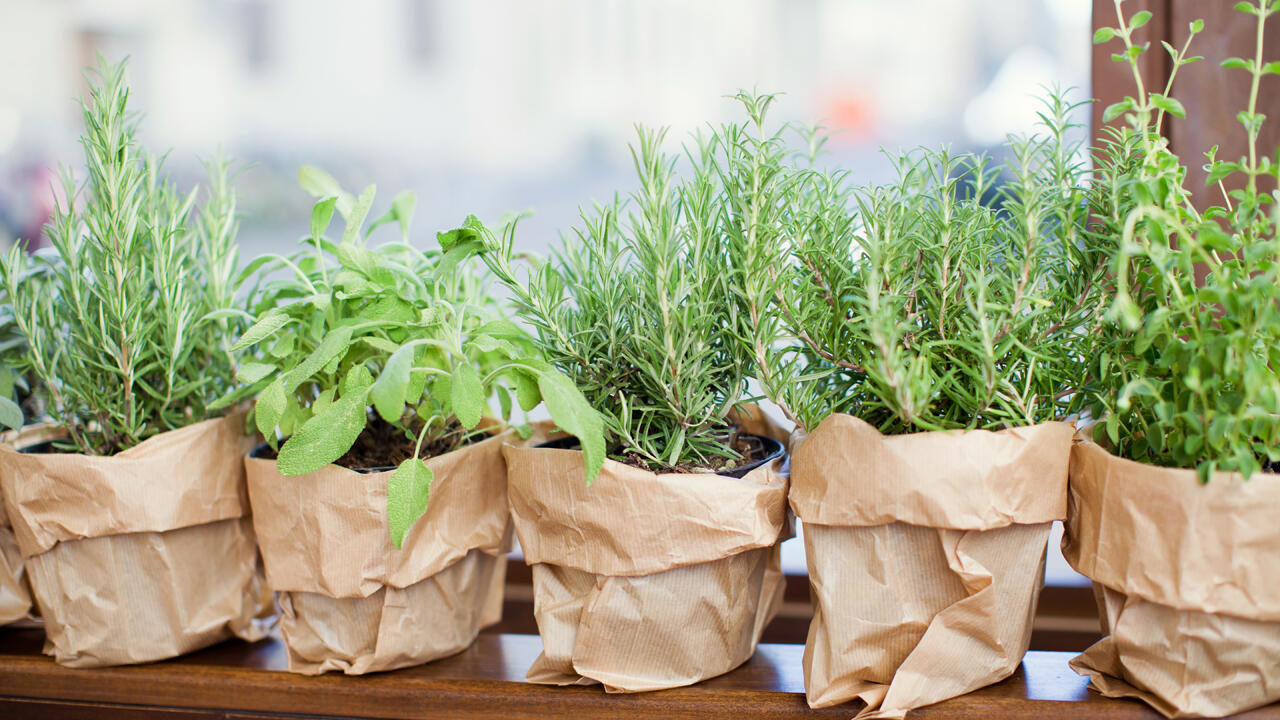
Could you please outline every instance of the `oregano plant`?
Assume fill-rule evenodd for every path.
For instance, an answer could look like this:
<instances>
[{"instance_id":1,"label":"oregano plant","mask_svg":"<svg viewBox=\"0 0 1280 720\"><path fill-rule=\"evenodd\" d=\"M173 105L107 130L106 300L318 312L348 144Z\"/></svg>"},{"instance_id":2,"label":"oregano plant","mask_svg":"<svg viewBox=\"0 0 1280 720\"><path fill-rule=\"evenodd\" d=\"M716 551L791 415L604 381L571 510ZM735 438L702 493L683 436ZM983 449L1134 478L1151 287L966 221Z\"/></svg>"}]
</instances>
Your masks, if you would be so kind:
<instances>
[{"instance_id":1,"label":"oregano plant","mask_svg":"<svg viewBox=\"0 0 1280 720\"><path fill-rule=\"evenodd\" d=\"M601 433L590 424L595 416L575 388L540 357L527 334L504 317L501 306L489 295L466 246L424 253L407 242L415 201L411 193L396 194L388 210L365 226L376 195L374 185L353 196L321 170L304 166L299 173L302 186L317 198L303 249L290 256L264 255L251 262L240 279L260 278L252 291L252 322L233 349L251 351L237 370L243 386L220 400L223 405L254 396L252 422L278 452L278 470L285 476L305 475L335 462L356 469L395 465L388 482L388 512L391 540L399 548L410 528L426 512L433 475L423 459L454 450L485 431L481 424L496 403L501 420L510 419L516 404L526 413L545 400L554 420L590 445ZM400 240L370 247L367 236L383 225L399 226ZM345 225L339 239L326 236L336 212Z\"/></svg>"},{"instance_id":2,"label":"oregano plant","mask_svg":"<svg viewBox=\"0 0 1280 720\"><path fill-rule=\"evenodd\" d=\"M143 151L137 143L138 116L129 110L125 65L100 62L83 105L86 180L80 186L69 169L63 172L63 194L45 230L54 254L31 255L18 243L0 263L0 277L11 309L3 312L20 344L6 354L6 366L39 382L47 398L49 417L69 432L67 447L88 454L110 455L133 446L154 435L206 419L214 408L210 404L233 384L234 361L230 351L231 338L242 327L237 317L220 312L236 305L233 283L237 261L235 196L231 189L227 163L220 158L208 164L210 181L203 194L194 189L184 195L166 178L161 160Z\"/></svg>"},{"instance_id":3,"label":"oregano plant","mask_svg":"<svg viewBox=\"0 0 1280 720\"><path fill-rule=\"evenodd\" d=\"M1206 154L1207 186L1218 191L1220 203L1197 208L1187 184L1185 161L1172 150L1163 134L1166 116L1185 117L1187 111L1171 94L1179 68L1203 58L1189 54L1190 41L1205 27L1200 19L1190 23L1187 43L1181 49L1164 44L1172 71L1162 87L1149 87L1140 70L1140 57L1153 49L1134 42L1134 31L1150 20L1150 12L1125 13L1122 0L1115 1L1117 25L1097 30L1095 43L1119 42L1123 48L1112 57L1130 67L1137 92L1106 109L1107 120L1122 119L1119 128L1109 129L1099 149L1090 206L1095 220L1090 234L1111 252L1110 293L1097 308L1098 325L1090 337L1090 381L1082 395L1098 424L1094 433L1122 456L1150 464L1195 467L1205 482L1217 471L1237 471L1247 477L1280 458L1280 222L1276 190L1263 191L1262 180L1280 180L1275 148L1259 147L1259 132L1267 118L1259 104L1262 78L1280 74L1280 61L1266 61L1263 39L1267 19L1280 11L1277 0L1237 2L1236 10L1255 17L1255 52L1252 58L1231 58L1221 64L1225 70L1247 74L1250 89L1246 107L1236 116L1246 139L1247 155L1237 159L1218 159L1216 146Z\"/></svg>"},{"instance_id":4,"label":"oregano plant","mask_svg":"<svg viewBox=\"0 0 1280 720\"><path fill-rule=\"evenodd\" d=\"M656 471L721 471L743 462L732 413L748 396L748 381L758 375L771 383L777 376L758 371L776 360L774 348L777 325L769 305L771 278L759 283L750 269L786 261L782 237L789 232L796 193L795 148L786 140L790 126L767 127L766 116L774 96L741 93L736 96L748 119L695 134L680 158L663 151L666 131L640 128L632 154L639 187L626 199L618 198L582 211L580 224L549 261L536 260L522 273L514 247L514 223L494 233L471 217L460 231L472 240L492 273L513 292L520 317L534 329L538 345L553 366L563 371L601 415L606 439L600 449L583 447L593 468L604 456ZM455 236L441 236L446 248L455 243ZM685 175L678 172L681 158L687 166Z\"/></svg>"}]
</instances>

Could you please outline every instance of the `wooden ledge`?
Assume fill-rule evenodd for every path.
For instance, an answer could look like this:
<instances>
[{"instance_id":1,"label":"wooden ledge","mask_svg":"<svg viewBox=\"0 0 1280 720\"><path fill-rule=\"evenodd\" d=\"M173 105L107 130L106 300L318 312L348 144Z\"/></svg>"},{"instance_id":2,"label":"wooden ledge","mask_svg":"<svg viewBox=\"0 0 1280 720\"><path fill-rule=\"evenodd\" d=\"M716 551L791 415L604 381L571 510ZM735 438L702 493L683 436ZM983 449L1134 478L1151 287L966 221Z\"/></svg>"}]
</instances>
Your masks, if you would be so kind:
<instances>
[{"instance_id":1,"label":"wooden ledge","mask_svg":"<svg viewBox=\"0 0 1280 720\"><path fill-rule=\"evenodd\" d=\"M498 720L557 717L622 718L850 718L859 708L854 704L814 711L803 701L802 646L765 643L748 663L729 674L686 688L631 695L608 695L597 687L548 687L524 683L524 674L542 647L537 636L484 633L471 648L455 656L415 668L358 677L335 675L308 677L285 672L285 649L276 638L249 645L233 641L172 661L148 665L92 670L62 668L40 653L43 633L29 630L0 630L0 717L15 720L30 718L109 718L193 720L268 718L288 716L419 719L438 718L491 718ZM912 718L1042 718L1067 716L1112 719L1160 717L1138 701L1109 700L1087 690L1087 681L1066 667L1072 653L1032 651L1012 678L983 690L912 713ZM1280 705L1247 714L1251 718L1280 719Z\"/></svg>"}]
</instances>

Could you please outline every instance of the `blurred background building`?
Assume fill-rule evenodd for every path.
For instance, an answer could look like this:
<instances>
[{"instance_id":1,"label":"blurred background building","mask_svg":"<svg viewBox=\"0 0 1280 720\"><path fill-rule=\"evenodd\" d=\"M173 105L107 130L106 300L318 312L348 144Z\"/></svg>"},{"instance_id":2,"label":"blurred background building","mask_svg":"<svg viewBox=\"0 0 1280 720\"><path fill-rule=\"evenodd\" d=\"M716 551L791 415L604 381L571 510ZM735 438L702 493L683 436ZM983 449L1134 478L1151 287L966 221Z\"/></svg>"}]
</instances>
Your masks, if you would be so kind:
<instances>
[{"instance_id":1,"label":"blurred background building","mask_svg":"<svg viewBox=\"0 0 1280 720\"><path fill-rule=\"evenodd\" d=\"M884 180L890 168L878 149L947 143L958 149L984 149L1033 124L1039 87L1055 84L1088 92L1090 2L1081 0L362 0L0 0L0 99L0 246L13 237L35 238L49 208L49 166L80 163L78 109L73 100L86 90L81 71L101 53L111 61L130 55L134 107L144 112L143 141L156 152L172 147L169 168L184 187L199 178L199 159L223 150L253 165L239 180L245 252L288 249L304 230L309 199L295 185L299 164L324 166L351 189L376 181L385 200L402 187L418 191L417 236L423 241L472 212L490 220L504 212L535 209L520 239L526 248L543 248L576 219L577 206L632 187L628 144L636 122L672 126L673 142L701 123L737 118L735 105L722 96L742 88L785 93L777 107L777 119L824 124L838 132L830 158L866 181Z\"/></svg>"},{"instance_id":2,"label":"blurred background building","mask_svg":"<svg viewBox=\"0 0 1280 720\"><path fill-rule=\"evenodd\" d=\"M637 123L672 126L672 144L703 123L741 119L727 95L741 88L785 93L776 107L776 119L823 124L837 132L828 161L851 170L861 183L888 180L891 167L879 150L946 143L958 150L994 151L1007 133L1032 131L1044 86L1077 87L1077 99L1089 97L1090 0L379 0L0 0L0 129L0 250L16 237L35 241L52 205L50 167L80 165L78 97L87 89L81 72L101 54L112 61L131 56L132 106L146 114L141 139L155 153L172 147L168 168L184 189L201 178L200 161L221 149L251 165L238 179L243 255L290 250L306 230L311 199L296 186L296 171L302 163L326 168L351 190L376 181L383 204L399 189L412 188L418 195L414 240L424 247L471 212L490 220L506 212L534 209L518 240L524 248L542 251L576 221L578 207L634 187L627 144ZM1050 579L1062 583L1087 582L1070 571L1051 542ZM783 552L787 571L804 571L802 547L792 540Z\"/></svg>"}]
</instances>

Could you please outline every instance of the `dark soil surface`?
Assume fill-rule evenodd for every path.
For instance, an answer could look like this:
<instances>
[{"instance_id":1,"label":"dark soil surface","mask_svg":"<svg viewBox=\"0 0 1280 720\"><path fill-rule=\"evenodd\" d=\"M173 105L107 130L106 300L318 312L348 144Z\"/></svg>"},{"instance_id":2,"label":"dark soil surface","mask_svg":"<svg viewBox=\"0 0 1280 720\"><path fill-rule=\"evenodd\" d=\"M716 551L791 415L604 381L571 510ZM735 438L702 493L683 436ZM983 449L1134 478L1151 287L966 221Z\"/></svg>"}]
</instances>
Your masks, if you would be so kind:
<instances>
[{"instance_id":1,"label":"dark soil surface","mask_svg":"<svg viewBox=\"0 0 1280 720\"><path fill-rule=\"evenodd\" d=\"M393 468L413 456L416 442L408 433L377 417L366 427L350 450L334 463L340 466L360 472L378 472ZM486 437L483 433L478 434L467 432L458 423L452 422L445 431L423 441L420 454L422 460L446 453ZM275 459L278 454L267 445L254 455L264 459ZM416 433L421 430L421 426L413 428Z\"/></svg>"},{"instance_id":2,"label":"dark soil surface","mask_svg":"<svg viewBox=\"0 0 1280 720\"><path fill-rule=\"evenodd\" d=\"M653 468L645 460L633 455L610 455L611 459L639 469L656 472L687 473L703 473L710 472L728 475L736 475L735 470L764 460L776 449L772 442L758 436L734 432L727 440L726 444L741 456L737 459L723 461L720 465L711 467L688 464L677 466L673 468ZM566 437L543 445L565 449L579 449L580 445L574 437Z\"/></svg>"}]
</instances>

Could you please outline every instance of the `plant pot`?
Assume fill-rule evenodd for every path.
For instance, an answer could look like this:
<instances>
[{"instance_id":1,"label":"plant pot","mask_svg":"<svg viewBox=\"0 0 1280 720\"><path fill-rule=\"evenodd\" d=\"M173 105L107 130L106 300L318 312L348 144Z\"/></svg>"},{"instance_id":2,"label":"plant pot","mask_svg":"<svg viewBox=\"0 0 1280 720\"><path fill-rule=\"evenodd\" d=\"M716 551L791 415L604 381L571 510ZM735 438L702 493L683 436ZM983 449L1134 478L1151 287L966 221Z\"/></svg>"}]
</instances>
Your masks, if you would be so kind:
<instances>
[{"instance_id":1,"label":"plant pot","mask_svg":"<svg viewBox=\"0 0 1280 720\"><path fill-rule=\"evenodd\" d=\"M235 636L254 641L268 633L269 595L265 592L248 507L241 458L250 440L243 433L244 416L236 415L165 432L111 457L56 453L21 453L0 446L0 489L46 630L46 650L61 664L78 668L149 662L177 656Z\"/></svg>"},{"instance_id":2,"label":"plant pot","mask_svg":"<svg viewBox=\"0 0 1280 720\"><path fill-rule=\"evenodd\" d=\"M277 472L276 461L249 456L245 461L255 524L270 585L278 594L282 612L281 625L290 671L313 675L336 670L353 675L417 665L460 652L473 642L480 629L500 621L511 528L506 496L506 469L502 454L505 433L425 461L434 474L426 514L415 523L398 550L391 543L387 512L387 484L392 471L362 473L332 464L306 476L284 477Z\"/></svg>"},{"instance_id":3,"label":"plant pot","mask_svg":"<svg viewBox=\"0 0 1280 720\"><path fill-rule=\"evenodd\" d=\"M708 473L658 474L609 460L589 488L585 483L583 454L569 449L506 446L510 496L514 524L526 561L533 566L535 615L544 648L527 674L529 682L560 685L602 683L608 692L638 692L688 685L729 671L749 659L781 601L784 581L779 566L779 544L790 535L791 521L786 509L785 454L779 444L771 460L737 478Z\"/></svg>"},{"instance_id":4,"label":"plant pot","mask_svg":"<svg viewBox=\"0 0 1280 720\"><path fill-rule=\"evenodd\" d=\"M831 414L806 437L793 439L791 506L803 523L808 568L815 607L804 654L805 691L811 708L828 707L858 698L867 704L858 717L902 718L909 711L978 689L1012 675L1028 648L1043 572L1051 523L1065 515L1067 469L1073 428L1060 422L998 431L930 432L886 437L856 417Z\"/></svg>"},{"instance_id":5,"label":"plant pot","mask_svg":"<svg viewBox=\"0 0 1280 720\"><path fill-rule=\"evenodd\" d=\"M1156 467L1114 457L1098 445L1085 441L1073 447L1068 517L1062 552L1072 567L1093 580L1105 637L1071 662L1073 669L1090 677L1092 686L1107 697L1131 697L1143 700L1167 717L1214 717L1233 714L1280 700L1280 522L1280 476L1259 474L1245 481L1236 473L1216 473L1207 485L1199 484L1195 470Z\"/></svg>"},{"instance_id":6,"label":"plant pot","mask_svg":"<svg viewBox=\"0 0 1280 720\"><path fill-rule=\"evenodd\" d=\"M0 494L0 626L16 623L35 624L39 622L33 612L33 604L24 559L20 551L3 502L4 495ZM29 425L18 430L0 433L0 445L12 448L24 447L45 442L57 436L56 430L46 425Z\"/></svg>"}]
</instances>

